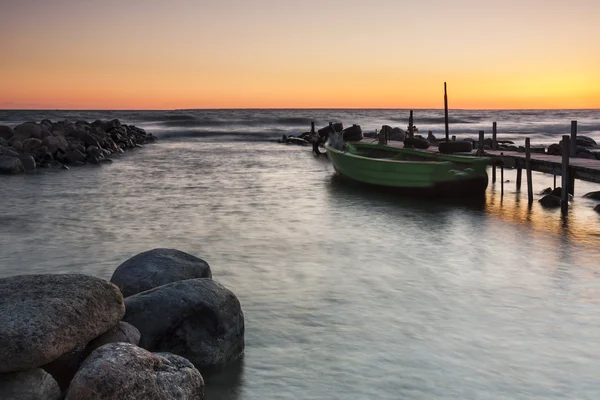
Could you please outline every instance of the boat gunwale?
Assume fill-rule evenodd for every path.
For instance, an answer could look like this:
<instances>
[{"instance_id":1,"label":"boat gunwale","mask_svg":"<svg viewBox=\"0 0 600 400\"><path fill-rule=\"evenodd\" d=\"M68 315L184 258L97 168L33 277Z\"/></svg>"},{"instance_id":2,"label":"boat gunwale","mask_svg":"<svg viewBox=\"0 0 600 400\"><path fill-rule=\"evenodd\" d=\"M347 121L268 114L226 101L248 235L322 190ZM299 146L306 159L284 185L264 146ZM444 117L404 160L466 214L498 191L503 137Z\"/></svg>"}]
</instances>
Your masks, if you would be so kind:
<instances>
[{"instance_id":1,"label":"boat gunwale","mask_svg":"<svg viewBox=\"0 0 600 400\"><path fill-rule=\"evenodd\" d=\"M391 163L404 164L420 164L429 166L433 164L438 165L450 165L455 163L454 161L446 160L417 161L413 160L396 160L388 158L376 158L364 156L347 151L343 151L338 149L333 148L326 143L325 146L326 150L335 152L337 154L349 156L353 158L362 159L370 161ZM401 154L401 152L398 153Z\"/></svg>"}]
</instances>

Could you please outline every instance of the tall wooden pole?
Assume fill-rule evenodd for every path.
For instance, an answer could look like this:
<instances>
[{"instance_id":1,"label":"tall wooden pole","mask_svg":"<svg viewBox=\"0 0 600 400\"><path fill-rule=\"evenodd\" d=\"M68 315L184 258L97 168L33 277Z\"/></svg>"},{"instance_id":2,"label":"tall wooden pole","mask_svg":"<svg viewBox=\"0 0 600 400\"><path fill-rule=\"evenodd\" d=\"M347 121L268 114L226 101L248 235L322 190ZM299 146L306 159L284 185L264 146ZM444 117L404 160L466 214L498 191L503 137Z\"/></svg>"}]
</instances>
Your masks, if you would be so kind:
<instances>
[{"instance_id":1,"label":"tall wooden pole","mask_svg":"<svg viewBox=\"0 0 600 400\"><path fill-rule=\"evenodd\" d=\"M445 118L445 139L447 143L449 140L449 127L448 108L448 104L447 91L446 82L444 82L444 98Z\"/></svg>"},{"instance_id":2,"label":"tall wooden pole","mask_svg":"<svg viewBox=\"0 0 600 400\"><path fill-rule=\"evenodd\" d=\"M413 110L410 110L409 121L409 136L412 137L414 136L413 123Z\"/></svg>"},{"instance_id":3,"label":"tall wooden pole","mask_svg":"<svg viewBox=\"0 0 600 400\"><path fill-rule=\"evenodd\" d=\"M530 137L525 139L526 165L527 182L528 192L528 203L531 205L533 202L533 190L532 175L531 162L531 158Z\"/></svg>"},{"instance_id":4,"label":"tall wooden pole","mask_svg":"<svg viewBox=\"0 0 600 400\"><path fill-rule=\"evenodd\" d=\"M571 121L571 131L570 144L569 151L572 158L576 157L577 143L577 121ZM570 194L574 195L574 189L575 181L574 174L570 174L569 179L569 183L568 190Z\"/></svg>"},{"instance_id":5,"label":"tall wooden pole","mask_svg":"<svg viewBox=\"0 0 600 400\"><path fill-rule=\"evenodd\" d=\"M569 150L570 146L570 139L569 135L563 135L562 144L563 142L562 157L562 177L561 200L561 210L563 214L567 212L568 208L568 196L569 174L569 158L570 154Z\"/></svg>"}]
</instances>

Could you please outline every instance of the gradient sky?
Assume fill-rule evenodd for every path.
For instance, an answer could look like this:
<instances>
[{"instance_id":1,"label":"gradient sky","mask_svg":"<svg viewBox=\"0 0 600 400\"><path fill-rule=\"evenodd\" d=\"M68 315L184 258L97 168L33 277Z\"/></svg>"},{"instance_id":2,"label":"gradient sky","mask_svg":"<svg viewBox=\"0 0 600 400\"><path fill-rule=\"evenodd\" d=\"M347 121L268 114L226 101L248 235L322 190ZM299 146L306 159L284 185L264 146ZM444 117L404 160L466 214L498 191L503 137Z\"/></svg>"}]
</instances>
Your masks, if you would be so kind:
<instances>
[{"instance_id":1,"label":"gradient sky","mask_svg":"<svg viewBox=\"0 0 600 400\"><path fill-rule=\"evenodd\" d=\"M443 108L443 81L448 82L450 108L600 108L600 0L452 0L193 0L0 0L0 108L85 109L150 109L263 107L336 108Z\"/></svg>"}]
</instances>

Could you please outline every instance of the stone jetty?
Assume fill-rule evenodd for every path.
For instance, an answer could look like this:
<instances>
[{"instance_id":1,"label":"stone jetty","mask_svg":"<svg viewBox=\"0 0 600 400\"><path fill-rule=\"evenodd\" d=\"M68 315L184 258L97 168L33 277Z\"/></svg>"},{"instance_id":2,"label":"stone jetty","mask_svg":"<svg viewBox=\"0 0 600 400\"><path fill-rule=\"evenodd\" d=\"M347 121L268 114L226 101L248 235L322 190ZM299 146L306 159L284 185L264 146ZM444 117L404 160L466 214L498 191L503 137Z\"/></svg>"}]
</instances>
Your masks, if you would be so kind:
<instances>
[{"instance_id":1,"label":"stone jetty","mask_svg":"<svg viewBox=\"0 0 600 400\"><path fill-rule=\"evenodd\" d=\"M20 275L0 279L0 360L0 397L6 400L29 399L60 399L99 400L135 398L146 399L204 399L203 371L225 368L244 355L244 316L239 302L234 293L212 279L211 267L202 259L174 249L155 249L134 256L119 266L110 282L90 276L75 274ZM128 293L124 298L122 290Z\"/></svg>"},{"instance_id":2,"label":"stone jetty","mask_svg":"<svg viewBox=\"0 0 600 400\"><path fill-rule=\"evenodd\" d=\"M40 123L28 122L12 127L0 125L0 173L9 174L14 174L34 171L38 168L54 168L58 167L68 169L68 165L75 165L107 163L112 162L111 155L123 152L155 141L156 137L142 129L131 125L122 124L117 118L110 121L97 120L91 123L84 121L71 122L66 120L55 122L43 119Z\"/></svg>"}]
</instances>

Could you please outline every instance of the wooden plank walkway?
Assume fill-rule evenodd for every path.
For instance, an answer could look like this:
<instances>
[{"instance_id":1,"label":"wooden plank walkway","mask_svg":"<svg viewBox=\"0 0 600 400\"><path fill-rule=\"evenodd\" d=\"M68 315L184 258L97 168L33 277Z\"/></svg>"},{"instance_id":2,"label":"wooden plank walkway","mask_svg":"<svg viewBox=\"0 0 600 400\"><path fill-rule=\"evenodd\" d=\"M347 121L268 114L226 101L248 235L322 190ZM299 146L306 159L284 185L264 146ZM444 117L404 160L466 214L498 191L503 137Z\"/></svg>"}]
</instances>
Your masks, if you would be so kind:
<instances>
[{"instance_id":1,"label":"wooden plank walkway","mask_svg":"<svg viewBox=\"0 0 600 400\"><path fill-rule=\"evenodd\" d=\"M570 158L569 163L570 175L577 179L591 182L600 183L600 160L581 158ZM538 153L530 153L531 170L560 176L562 172L562 156L550 155ZM526 154L520 152L497 150L485 150L485 154L491 157L497 165L501 163L508 168L520 168L525 169L525 164Z\"/></svg>"},{"instance_id":2,"label":"wooden plank walkway","mask_svg":"<svg viewBox=\"0 0 600 400\"><path fill-rule=\"evenodd\" d=\"M577 179L591 182L600 183L600 160L581 158L569 158L569 164L570 176ZM562 172L562 156L550 155L532 152L530 155L531 170L561 176ZM502 165L506 168L513 168L526 169L526 153L522 152L498 150L485 150L485 154L493 159L495 165ZM402 148L404 142L394 141L389 141L387 145ZM425 151L437 152L437 146L433 145ZM365 142L372 142L376 143L376 140L371 138L364 138ZM477 150L473 150L470 154L475 155ZM475 148L478 143L474 143Z\"/></svg>"}]
</instances>

